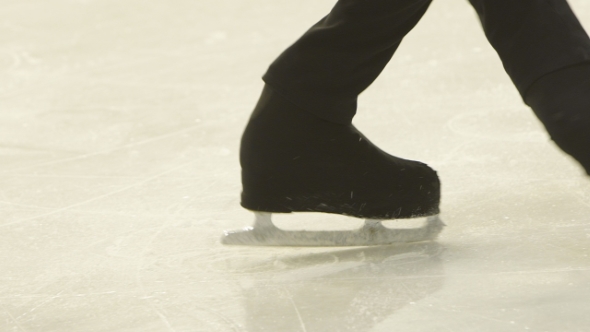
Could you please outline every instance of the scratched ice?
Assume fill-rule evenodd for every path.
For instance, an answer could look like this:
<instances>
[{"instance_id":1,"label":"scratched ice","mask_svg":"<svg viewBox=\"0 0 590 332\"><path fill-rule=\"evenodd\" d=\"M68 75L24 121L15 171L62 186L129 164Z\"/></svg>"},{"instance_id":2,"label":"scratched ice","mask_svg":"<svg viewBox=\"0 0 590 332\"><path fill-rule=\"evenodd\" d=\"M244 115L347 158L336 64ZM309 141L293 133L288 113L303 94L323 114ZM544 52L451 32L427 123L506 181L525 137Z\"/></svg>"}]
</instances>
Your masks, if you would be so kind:
<instances>
[{"instance_id":1,"label":"scratched ice","mask_svg":"<svg viewBox=\"0 0 590 332\"><path fill-rule=\"evenodd\" d=\"M224 247L218 242L222 231L250 225L253 215L239 207L240 180L238 158L239 137L262 87L260 78L271 61L300 34L329 10L335 0L260 0L255 3L232 0L167 1L6 0L0 7L0 331L142 331L587 331L590 324L590 182L576 165L550 144L539 123L518 96L479 27L478 20L467 2L458 0L435 1L422 22L411 33L381 77L361 98L355 124L382 148L398 156L426 161L440 172L443 183L442 217L448 225L438 242L368 248L258 248ZM334 216L304 215L278 216L276 222L286 229L353 229L362 221ZM590 2L570 0L583 24L590 27Z\"/></svg>"}]
</instances>

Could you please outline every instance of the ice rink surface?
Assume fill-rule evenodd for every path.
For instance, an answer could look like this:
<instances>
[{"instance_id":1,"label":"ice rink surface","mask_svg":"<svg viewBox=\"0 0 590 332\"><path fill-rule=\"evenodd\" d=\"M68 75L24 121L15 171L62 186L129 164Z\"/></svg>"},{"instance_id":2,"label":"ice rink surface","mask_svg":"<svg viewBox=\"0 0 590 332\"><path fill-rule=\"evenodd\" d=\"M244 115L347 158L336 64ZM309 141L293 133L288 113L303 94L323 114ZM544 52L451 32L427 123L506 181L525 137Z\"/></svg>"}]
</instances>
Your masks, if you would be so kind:
<instances>
[{"instance_id":1,"label":"ice rink surface","mask_svg":"<svg viewBox=\"0 0 590 332\"><path fill-rule=\"evenodd\" d=\"M424 161L439 171L443 184L442 218L448 225L437 242L398 246L347 248L271 248L225 247L218 242L222 231L250 225L254 216L240 207L239 138L262 87L260 77L273 59L333 6L334 0L149 0L3 0L0 11L0 332L134 331L482 331L590 331L590 178L551 143L531 111L524 105L483 34L473 10L464 0L437 0L374 85L362 95L355 123L376 145L397 156ZM277 217L282 228L351 229L362 221L334 216L297 214ZM590 28L590 1L570 0L583 25Z\"/></svg>"}]
</instances>

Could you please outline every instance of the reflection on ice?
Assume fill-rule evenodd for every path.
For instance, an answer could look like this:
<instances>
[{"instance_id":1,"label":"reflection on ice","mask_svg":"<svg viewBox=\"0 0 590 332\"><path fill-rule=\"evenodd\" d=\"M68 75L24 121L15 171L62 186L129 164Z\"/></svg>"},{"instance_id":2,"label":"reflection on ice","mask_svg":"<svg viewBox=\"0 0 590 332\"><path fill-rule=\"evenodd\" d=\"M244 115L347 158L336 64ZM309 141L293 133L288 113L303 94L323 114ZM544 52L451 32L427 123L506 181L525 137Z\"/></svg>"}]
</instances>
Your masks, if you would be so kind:
<instances>
[{"instance_id":1,"label":"reflection on ice","mask_svg":"<svg viewBox=\"0 0 590 332\"><path fill-rule=\"evenodd\" d=\"M444 282L443 264L440 255L444 247L436 243L421 243L416 244L362 248L280 258L273 262L265 276L243 289L243 302L247 331L370 331L378 324L401 308L424 298L440 289Z\"/></svg>"}]
</instances>

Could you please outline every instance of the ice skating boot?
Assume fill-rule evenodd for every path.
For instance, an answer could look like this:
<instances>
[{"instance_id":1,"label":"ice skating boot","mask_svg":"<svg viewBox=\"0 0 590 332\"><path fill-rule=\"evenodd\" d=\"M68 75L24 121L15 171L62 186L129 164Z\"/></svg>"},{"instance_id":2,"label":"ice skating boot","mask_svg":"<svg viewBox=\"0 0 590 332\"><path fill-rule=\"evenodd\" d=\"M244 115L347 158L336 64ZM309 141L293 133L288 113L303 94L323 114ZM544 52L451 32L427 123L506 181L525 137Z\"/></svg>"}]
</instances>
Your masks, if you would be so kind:
<instances>
[{"instance_id":1,"label":"ice skating boot","mask_svg":"<svg viewBox=\"0 0 590 332\"><path fill-rule=\"evenodd\" d=\"M437 214L439 210L440 185L436 172L423 163L401 159L387 154L375 146L352 125L335 124L318 118L311 114L299 109L266 86L243 135L240 156L243 183L242 206L250 210L272 212L285 212L308 211L342 214L362 218L398 219Z\"/></svg>"},{"instance_id":2,"label":"ice skating boot","mask_svg":"<svg viewBox=\"0 0 590 332\"><path fill-rule=\"evenodd\" d=\"M433 216L439 214L440 183L436 172L423 163L397 158L386 153L375 146L351 124L347 125L333 123L319 118L301 109L266 85L242 137L240 156L243 190L241 203L244 208L257 212L257 223L261 227L271 227L270 216L262 213L319 212L347 215L367 219L366 227L376 234L389 234L389 238L375 244L358 234L346 240L334 240L334 236L315 235L291 234L289 241L283 240L272 244L295 245L339 245L382 244L400 241L385 230L378 220ZM442 222L436 218L432 218L419 236L404 236L407 241L429 239L440 232Z\"/></svg>"}]
</instances>

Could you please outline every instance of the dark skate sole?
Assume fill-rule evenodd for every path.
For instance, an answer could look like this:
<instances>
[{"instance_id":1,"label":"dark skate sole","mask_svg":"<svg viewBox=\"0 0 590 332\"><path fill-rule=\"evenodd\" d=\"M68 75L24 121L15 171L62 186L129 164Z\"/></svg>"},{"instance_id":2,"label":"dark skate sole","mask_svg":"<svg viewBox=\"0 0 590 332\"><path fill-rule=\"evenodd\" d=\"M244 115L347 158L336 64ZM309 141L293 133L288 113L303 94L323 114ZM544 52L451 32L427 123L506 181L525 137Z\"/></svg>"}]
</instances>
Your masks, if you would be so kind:
<instances>
[{"instance_id":1,"label":"dark skate sole","mask_svg":"<svg viewBox=\"0 0 590 332\"><path fill-rule=\"evenodd\" d=\"M327 199L322 199L316 195L311 195L304 199L300 199L288 197L283 200L269 200L262 202L259 200L250 200L243 194L241 206L254 212L290 213L299 212L316 212L345 215L358 218L373 219L403 219L432 216L440 213L437 203L430 206L430 209L424 210L424 204L415 204L412 206L406 203L390 203L385 206L381 206L368 202L346 202L346 200L337 200L331 201Z\"/></svg>"}]
</instances>

